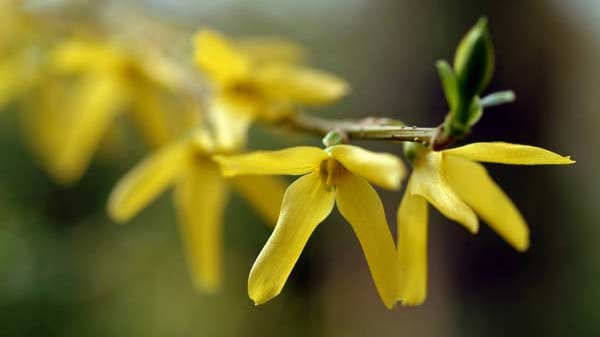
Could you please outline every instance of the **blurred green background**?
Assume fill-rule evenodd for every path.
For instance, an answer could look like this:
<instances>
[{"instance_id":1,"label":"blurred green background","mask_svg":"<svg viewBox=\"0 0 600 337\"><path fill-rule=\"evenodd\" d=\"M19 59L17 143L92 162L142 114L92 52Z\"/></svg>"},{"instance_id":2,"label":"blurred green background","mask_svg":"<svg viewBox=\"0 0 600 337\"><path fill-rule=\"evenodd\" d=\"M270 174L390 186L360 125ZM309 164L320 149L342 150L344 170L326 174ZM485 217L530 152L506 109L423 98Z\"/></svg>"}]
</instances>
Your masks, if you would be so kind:
<instances>
[{"instance_id":1,"label":"blurred green background","mask_svg":"<svg viewBox=\"0 0 600 337\"><path fill-rule=\"evenodd\" d=\"M322 0L286 1L265 0L137 1L128 3L135 13L171 22L189 31L208 25L233 36L280 35L300 42L311 51L311 64L349 79L353 93L337 105L313 113L337 117L388 116L422 127L440 124L447 108L434 66L436 59L451 59L456 44L481 14L488 17L497 55L496 71L488 92L513 88L517 95L516 103L488 110L468 140L498 140L535 145L573 156L577 164L570 167L513 167L488 165L491 174L515 201L531 227L532 246L526 254L517 253L484 226L476 237L433 211L429 228L429 290L427 302L419 307L388 310L380 303L361 251L351 229L336 212L316 230L281 295L265 305L255 307L246 294L247 271L270 233L241 198L234 197L228 207L225 229L225 284L219 294L203 295L193 290L186 267L169 194L164 196L127 225L117 226L105 216L105 201L115 181L141 158L144 149L133 139L130 151L108 161L99 157L79 184L68 188L57 187L40 170L23 143L16 114L5 111L0 118L0 336L404 336L600 336L600 250L596 241L600 236L598 199L600 159L596 153L600 123L598 84L600 72L600 2L593 0L561 1ZM252 130L251 148L278 148L292 144L319 143L315 138L290 137L259 125ZM382 193L390 221L393 225L401 193ZM368 148L401 153L401 145L369 142ZM34 6L56 5L57 1L32 1ZM102 9L118 2L88 2ZM130 16L113 16L125 28Z\"/></svg>"}]
</instances>

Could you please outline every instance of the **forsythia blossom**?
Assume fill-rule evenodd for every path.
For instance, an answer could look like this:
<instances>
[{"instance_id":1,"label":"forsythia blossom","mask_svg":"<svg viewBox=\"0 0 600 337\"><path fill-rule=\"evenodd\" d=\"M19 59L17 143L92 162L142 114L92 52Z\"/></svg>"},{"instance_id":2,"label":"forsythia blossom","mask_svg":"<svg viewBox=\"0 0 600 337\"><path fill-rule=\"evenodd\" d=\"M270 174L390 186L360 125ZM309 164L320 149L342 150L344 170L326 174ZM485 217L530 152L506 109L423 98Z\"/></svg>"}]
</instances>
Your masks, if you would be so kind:
<instances>
[{"instance_id":1,"label":"forsythia blossom","mask_svg":"<svg viewBox=\"0 0 600 337\"><path fill-rule=\"evenodd\" d=\"M361 245L381 299L389 309L396 303L398 279L395 245L388 226L381 200L369 182L390 189L398 189L406 171L398 158L390 154L371 152L358 147L346 145L335 145L324 150L316 147L296 147L278 151L253 153L236 156L218 156L214 159L220 163L224 176L234 176L247 174L258 175L303 175L286 189L275 229L257 258L249 275L248 286L249 295L257 305L266 302L279 294L314 229L330 214L335 202L343 217L350 223Z\"/></svg>"},{"instance_id":2,"label":"forsythia blossom","mask_svg":"<svg viewBox=\"0 0 600 337\"><path fill-rule=\"evenodd\" d=\"M273 223L277 216L278 206L281 201L284 189L280 182L270 177L238 177L231 179L223 179L216 164L211 160L211 156L221 150L208 133L201 130L188 137L165 146L145 159L119 181L109 199L108 212L116 222L123 223L128 221L137 214L153 200L170 187L174 187L174 201L191 272L196 285L203 291L214 291L219 287L222 276L221 268L222 252L222 220L228 197L230 186L242 194L259 212L268 223Z\"/></svg>"},{"instance_id":3,"label":"forsythia blossom","mask_svg":"<svg viewBox=\"0 0 600 337\"><path fill-rule=\"evenodd\" d=\"M142 57L111 42L78 38L70 38L62 41L48 57L47 68L48 78L38 90L39 98L28 103L31 111L25 125L32 146L53 178L62 183L70 183L79 179L119 113L125 111L139 127L147 143L152 147L160 146L174 137L174 133L186 129L184 118L172 118L182 116L169 111L179 107L167 98L177 88L179 74L167 65L167 60L148 52Z\"/></svg>"},{"instance_id":4,"label":"forsythia blossom","mask_svg":"<svg viewBox=\"0 0 600 337\"><path fill-rule=\"evenodd\" d=\"M218 134L222 137L218 142L233 148L239 147L240 143L245 143L247 130L251 122L256 119L280 119L294 112L296 105L309 106L318 106L334 102L348 92L348 86L345 81L331 74L299 65L298 62L301 57L301 48L287 41L267 38L260 39L232 41L213 31L203 30L196 35L195 42L196 50L195 59L198 66L210 81L213 99L208 110L208 118L215 128L227 130Z\"/></svg>"},{"instance_id":5,"label":"forsythia blossom","mask_svg":"<svg viewBox=\"0 0 600 337\"><path fill-rule=\"evenodd\" d=\"M523 218L513 203L489 176L485 168L477 162L483 162L518 165L568 164L575 163L568 157L564 157L544 149L530 146L496 142L476 143L436 152L414 144L407 154L413 166L413 171L397 214L398 238L397 245L400 268L399 300L408 305L422 304L426 296L427 254L427 220L428 216L427 203L431 204L445 216L460 223L473 233L478 231L477 213L495 231L517 250L522 251L527 250L529 243L529 230Z\"/></svg>"}]
</instances>

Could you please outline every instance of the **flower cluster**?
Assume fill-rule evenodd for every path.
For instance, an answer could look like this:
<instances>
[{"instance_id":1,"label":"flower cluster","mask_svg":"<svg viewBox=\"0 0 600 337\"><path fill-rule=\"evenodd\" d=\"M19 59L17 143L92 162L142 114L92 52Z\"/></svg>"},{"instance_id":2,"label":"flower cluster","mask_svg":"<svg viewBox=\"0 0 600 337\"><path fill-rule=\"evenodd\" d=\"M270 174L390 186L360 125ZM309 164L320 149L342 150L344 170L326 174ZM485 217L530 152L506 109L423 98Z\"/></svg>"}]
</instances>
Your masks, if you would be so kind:
<instances>
[{"instance_id":1,"label":"flower cluster","mask_svg":"<svg viewBox=\"0 0 600 337\"><path fill-rule=\"evenodd\" d=\"M163 50L129 39L113 39L110 34L76 34L59 29L52 31L15 6L0 4L0 16L6 28L0 34L0 107L17 102L23 105L22 113L27 139L44 168L59 184L75 183L85 172L95 154L116 127L120 116L125 116L136 125L151 152L117 183L109 198L107 212L116 223L128 222L160 195L171 188L192 277L201 291L217 291L222 279L222 238L223 218L230 190L240 193L273 230L250 271L248 282L249 297L259 305L279 295L315 228L327 218L335 205L356 234L377 290L385 306L392 309L398 302L408 305L419 305L426 298L428 204L476 234L480 218L517 250L524 251L529 247L528 226L517 208L478 162L518 165L558 165L574 163L571 159L538 147L498 142L480 142L452 148L454 143L465 138L483 115L484 108L514 100L512 91L480 96L492 77L494 60L493 49L485 19L480 20L459 44L452 67L442 60L437 65L450 110L440 128L406 128L400 121L378 118L363 120L325 121L305 115L300 110L332 104L348 93L350 87L342 78L304 65L304 48L287 40L271 38L231 39L210 29L201 29L190 40L195 52L174 57ZM324 148L300 146L274 151L247 151L249 128L255 121L279 127L287 126L323 136ZM413 171L409 174L401 159L392 153L376 153L348 143L354 138L403 140L403 152ZM401 190L405 178L409 176L397 214L397 239L393 238L382 201L373 185L390 190ZM301 176L286 188L284 181L271 175Z\"/></svg>"}]
</instances>

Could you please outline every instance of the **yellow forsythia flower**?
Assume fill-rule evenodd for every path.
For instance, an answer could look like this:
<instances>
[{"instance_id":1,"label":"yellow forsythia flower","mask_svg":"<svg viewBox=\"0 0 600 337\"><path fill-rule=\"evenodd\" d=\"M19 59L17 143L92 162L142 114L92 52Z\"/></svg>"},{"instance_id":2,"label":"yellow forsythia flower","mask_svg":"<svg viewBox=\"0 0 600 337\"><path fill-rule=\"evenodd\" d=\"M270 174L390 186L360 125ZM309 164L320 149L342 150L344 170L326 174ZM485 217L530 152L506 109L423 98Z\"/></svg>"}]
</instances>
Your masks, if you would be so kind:
<instances>
[{"instance_id":1,"label":"yellow forsythia flower","mask_svg":"<svg viewBox=\"0 0 600 337\"><path fill-rule=\"evenodd\" d=\"M275 229L253 265L248 282L249 297L257 304L262 304L279 294L311 234L319 223L327 217L336 202L340 212L352 227L361 245L377 289L385 305L389 308L395 306L398 282L397 264L394 242L388 226L381 200L369 182L391 189L398 189L405 170L400 160L391 154L375 153L354 146L336 145L325 150L315 147L296 147L278 151L253 153L236 156L218 156L214 159L220 163L224 176L234 176L242 174L269 175L303 175L286 189Z\"/></svg>"},{"instance_id":2,"label":"yellow forsythia flower","mask_svg":"<svg viewBox=\"0 0 600 337\"><path fill-rule=\"evenodd\" d=\"M428 202L449 218L460 223L473 233L478 231L478 220L476 214L487 222L489 226L517 250L524 251L529 247L529 230L521 214L513 203L489 176L485 168L477 162L483 162L518 165L565 164L575 163L568 157L564 157L544 149L530 146L496 142L476 143L437 152L422 148L417 151L412 162L414 169L397 213L398 239L397 245L400 268L400 277L399 300L408 305L417 305L423 302L426 296L427 257L426 253Z\"/></svg>"},{"instance_id":3,"label":"yellow forsythia flower","mask_svg":"<svg viewBox=\"0 0 600 337\"><path fill-rule=\"evenodd\" d=\"M137 214L153 200L169 188L174 187L174 200L182 234L182 239L186 248L189 267L196 285L203 291L215 291L219 287L222 277L222 220L228 197L230 186L244 196L258 211L268 223L274 223L277 217L278 208L283 197L284 185L279 181L270 177L250 177L242 176L231 179L223 178L216 163L212 161L211 156L219 151L219 147L208 137L206 132L198 131L195 135L165 146L145 159L120 180L109 198L108 207L109 214L116 222L125 223Z\"/></svg>"},{"instance_id":4,"label":"yellow forsythia flower","mask_svg":"<svg viewBox=\"0 0 600 337\"><path fill-rule=\"evenodd\" d=\"M347 93L348 89L347 83L334 75L296 64L301 57L301 48L289 42L275 39L262 39L231 41L218 33L210 30L202 30L195 36L195 59L198 66L207 76L210 81L214 97L208 110L209 121L217 128L223 128L230 131L218 133L224 137L220 142L233 148L240 147L236 142L245 142L246 132L251 122L256 119L279 119L294 112L294 105L316 106L331 103Z\"/></svg>"},{"instance_id":5,"label":"yellow forsythia flower","mask_svg":"<svg viewBox=\"0 0 600 337\"><path fill-rule=\"evenodd\" d=\"M49 57L48 65L50 77L39 89L40 96L49 95L43 92L49 90L60 97L52 97L52 105L48 100L40 99L29 105L33 113L26 128L30 129L30 141L51 175L60 183L73 183L83 174L109 128L119 113L125 110L137 124L148 144L152 147L160 146L173 138L176 131L181 132L185 127L171 117L179 115L172 113L174 98L168 96L177 84L178 74L174 71L166 72L160 57L151 57L152 53L148 53L142 57L111 42L106 41L71 38L60 43ZM45 153L48 149L53 152Z\"/></svg>"}]
</instances>

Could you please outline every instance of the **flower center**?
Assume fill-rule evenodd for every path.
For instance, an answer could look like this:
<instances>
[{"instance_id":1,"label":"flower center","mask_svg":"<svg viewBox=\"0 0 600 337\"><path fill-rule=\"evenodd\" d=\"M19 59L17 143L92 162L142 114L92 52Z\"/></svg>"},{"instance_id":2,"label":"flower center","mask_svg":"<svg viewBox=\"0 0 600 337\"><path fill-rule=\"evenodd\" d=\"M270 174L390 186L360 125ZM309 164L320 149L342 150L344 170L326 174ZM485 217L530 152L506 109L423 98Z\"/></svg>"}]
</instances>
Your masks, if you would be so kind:
<instances>
[{"instance_id":1,"label":"flower center","mask_svg":"<svg viewBox=\"0 0 600 337\"><path fill-rule=\"evenodd\" d=\"M328 189L332 188L335 184L335 179L341 175L345 172L345 168L336 160L332 158L329 158L322 161L320 165L319 172L322 179Z\"/></svg>"}]
</instances>

